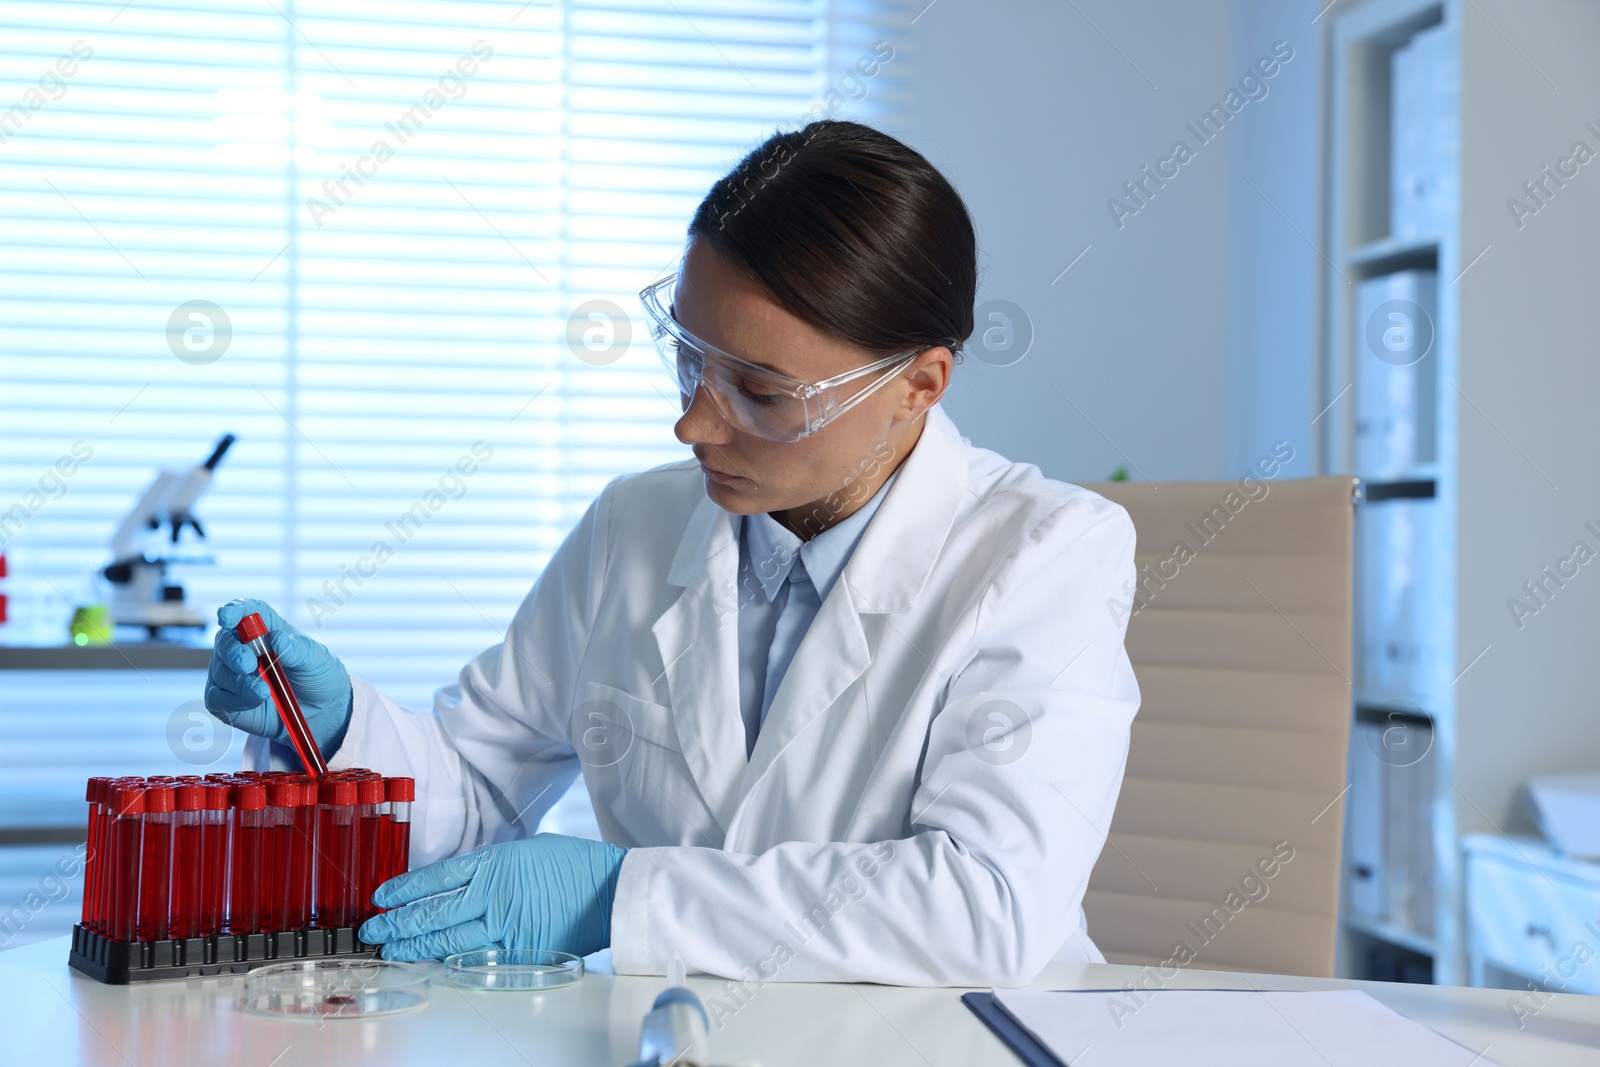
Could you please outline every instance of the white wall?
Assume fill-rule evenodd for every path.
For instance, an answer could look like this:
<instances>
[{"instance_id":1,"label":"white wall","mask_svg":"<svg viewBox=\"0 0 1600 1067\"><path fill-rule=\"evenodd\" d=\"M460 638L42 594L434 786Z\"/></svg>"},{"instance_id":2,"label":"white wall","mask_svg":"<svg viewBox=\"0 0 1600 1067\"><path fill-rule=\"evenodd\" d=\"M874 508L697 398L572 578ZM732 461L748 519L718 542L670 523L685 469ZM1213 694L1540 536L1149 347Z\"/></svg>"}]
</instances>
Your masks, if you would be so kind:
<instances>
[{"instance_id":1,"label":"white wall","mask_svg":"<svg viewBox=\"0 0 1600 1067\"><path fill-rule=\"evenodd\" d=\"M1272 82L1270 97L1233 130L1229 199L1230 327L1228 339L1228 473L1246 470L1278 441L1287 441L1297 450L1288 475L1303 478L1319 471L1315 446L1319 436L1312 422L1325 403L1319 399L1319 291L1325 238L1320 228L1323 58L1318 0L1235 0L1233 28L1234 67L1242 71L1281 40L1295 50L1295 57Z\"/></svg>"},{"instance_id":2,"label":"white wall","mask_svg":"<svg viewBox=\"0 0 1600 1067\"><path fill-rule=\"evenodd\" d=\"M943 0L921 14L912 31L915 119L901 134L953 179L976 217L982 266L979 300L1006 299L1022 307L1034 330L1032 349L1009 367L986 363L976 336L946 406L972 440L1070 481L1099 481L1124 464L1134 480L1235 478L1276 439L1290 439L1298 451L1290 475L1310 474L1316 253L1294 230L1315 237L1318 54L1310 4L1248 0L1208 2L1077 0L1075 5L1035 0L995 5ZM1296 53L1266 84L1267 96L1248 103L1209 144L1188 130L1278 40L1288 40ZM1147 164L1154 168L1182 138L1196 154L1119 228L1106 203ZM1249 176L1288 220L1241 181Z\"/></svg>"},{"instance_id":3,"label":"white wall","mask_svg":"<svg viewBox=\"0 0 1600 1067\"><path fill-rule=\"evenodd\" d=\"M1547 165L1554 168L1579 140L1600 151L1600 92L1600 71L1593 59L1600 32L1600 4L1524 0L1476 0L1465 8L1463 31L1462 269L1482 253L1461 278L1460 516L1457 637L1459 654L1457 812L1461 830L1527 831L1517 787L1530 774L1593 771L1600 766L1600 656L1600 559L1583 565L1519 628L1507 604L1513 596L1536 606L1522 591L1581 542L1600 552L1600 539L1585 524L1600 528L1600 433L1594 416L1600 369L1596 356L1595 284L1600 267L1600 158L1587 163L1519 227L1506 203Z\"/></svg>"}]
</instances>

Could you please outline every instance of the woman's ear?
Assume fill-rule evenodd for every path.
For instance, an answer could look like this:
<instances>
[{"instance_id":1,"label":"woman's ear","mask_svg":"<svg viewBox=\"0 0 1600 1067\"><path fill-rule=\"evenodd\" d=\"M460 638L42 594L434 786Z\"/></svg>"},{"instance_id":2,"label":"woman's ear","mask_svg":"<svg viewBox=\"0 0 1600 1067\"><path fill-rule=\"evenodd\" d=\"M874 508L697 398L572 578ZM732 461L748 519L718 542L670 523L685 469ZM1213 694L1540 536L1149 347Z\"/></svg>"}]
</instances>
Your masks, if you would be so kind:
<instances>
[{"instance_id":1,"label":"woman's ear","mask_svg":"<svg viewBox=\"0 0 1600 1067\"><path fill-rule=\"evenodd\" d=\"M894 417L901 421L911 421L921 416L940 399L948 387L953 369L953 357L948 347L936 346L922 350L903 373L910 387Z\"/></svg>"}]
</instances>

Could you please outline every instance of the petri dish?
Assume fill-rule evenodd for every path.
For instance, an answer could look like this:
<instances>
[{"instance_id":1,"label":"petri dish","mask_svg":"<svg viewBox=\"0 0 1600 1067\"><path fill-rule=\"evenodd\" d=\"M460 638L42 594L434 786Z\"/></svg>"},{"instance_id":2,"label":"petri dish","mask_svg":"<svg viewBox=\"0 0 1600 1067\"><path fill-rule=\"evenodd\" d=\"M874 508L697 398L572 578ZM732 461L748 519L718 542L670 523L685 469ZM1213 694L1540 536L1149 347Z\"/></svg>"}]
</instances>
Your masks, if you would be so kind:
<instances>
[{"instance_id":1,"label":"petri dish","mask_svg":"<svg viewBox=\"0 0 1600 1067\"><path fill-rule=\"evenodd\" d=\"M427 1003L431 981L427 970L412 964L373 959L340 959L332 960L303 960L262 966L245 975L241 1007L251 1014L314 1019L347 1018L369 1018L397 1014L420 1008Z\"/></svg>"},{"instance_id":2,"label":"petri dish","mask_svg":"<svg viewBox=\"0 0 1600 1067\"><path fill-rule=\"evenodd\" d=\"M487 948L450 955L444 961L446 978L451 984L464 989L518 991L542 991L572 985L583 978L584 966L582 958L571 954L550 950Z\"/></svg>"}]
</instances>

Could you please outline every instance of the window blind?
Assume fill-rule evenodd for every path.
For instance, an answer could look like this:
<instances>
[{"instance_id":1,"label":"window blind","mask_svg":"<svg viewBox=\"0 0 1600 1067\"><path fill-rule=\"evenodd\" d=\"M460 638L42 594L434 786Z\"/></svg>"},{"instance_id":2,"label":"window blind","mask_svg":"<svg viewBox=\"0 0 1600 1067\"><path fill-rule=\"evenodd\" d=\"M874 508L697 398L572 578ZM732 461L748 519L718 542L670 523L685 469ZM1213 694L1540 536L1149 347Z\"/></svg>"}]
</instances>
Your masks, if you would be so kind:
<instances>
[{"instance_id":1,"label":"window blind","mask_svg":"<svg viewBox=\"0 0 1600 1067\"><path fill-rule=\"evenodd\" d=\"M678 406L648 341L635 294L674 265L692 209L717 177L770 132L822 115L858 118L893 132L901 117L911 8L889 1L464 2L460 0L253 0L12 3L0 19L0 509L23 507L22 521L0 526L16 613L63 634L70 601L87 599L116 524L157 470L195 465L225 431L239 437L196 510L208 535L173 572L203 614L234 596L260 596L382 688L416 705L498 636L563 535L610 477L688 455L670 431ZM29 751L81 785L83 768L33 734Z\"/></svg>"}]
</instances>

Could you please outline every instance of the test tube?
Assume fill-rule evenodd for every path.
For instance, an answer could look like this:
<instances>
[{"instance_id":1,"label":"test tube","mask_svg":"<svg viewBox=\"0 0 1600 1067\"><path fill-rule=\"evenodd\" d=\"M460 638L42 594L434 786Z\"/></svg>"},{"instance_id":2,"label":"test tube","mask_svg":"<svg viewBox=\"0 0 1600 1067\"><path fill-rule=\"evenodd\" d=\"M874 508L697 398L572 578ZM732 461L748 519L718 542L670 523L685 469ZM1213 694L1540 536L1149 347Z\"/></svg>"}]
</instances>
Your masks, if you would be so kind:
<instances>
[{"instance_id":1,"label":"test tube","mask_svg":"<svg viewBox=\"0 0 1600 1067\"><path fill-rule=\"evenodd\" d=\"M108 861L103 886L108 905L105 935L114 940L131 942L136 939L140 840L143 825L144 791L143 784L117 783L113 793Z\"/></svg>"},{"instance_id":2,"label":"test tube","mask_svg":"<svg viewBox=\"0 0 1600 1067\"><path fill-rule=\"evenodd\" d=\"M87 845L84 868L84 898L80 924L89 929L98 929L101 921L99 896L100 878L105 846L105 833L110 820L108 787L112 779L105 777L91 777L87 781L86 794L89 815Z\"/></svg>"},{"instance_id":3,"label":"test tube","mask_svg":"<svg viewBox=\"0 0 1600 1067\"><path fill-rule=\"evenodd\" d=\"M171 875L173 814L176 800L176 788L168 781L146 786L144 794L144 807L137 894L138 901L137 936L139 940L161 940L167 938L169 913L171 903L170 882Z\"/></svg>"},{"instance_id":4,"label":"test tube","mask_svg":"<svg viewBox=\"0 0 1600 1067\"><path fill-rule=\"evenodd\" d=\"M204 788L192 782L181 782L176 789L176 805L172 817L172 852L169 924L170 935L174 940L200 936L201 898L204 868L201 818L205 801Z\"/></svg>"},{"instance_id":5,"label":"test tube","mask_svg":"<svg viewBox=\"0 0 1600 1067\"><path fill-rule=\"evenodd\" d=\"M388 864L387 850L389 830L389 812L384 779L374 776L358 780L359 830L358 858L359 868L351 924L360 924L376 912L371 896L382 880Z\"/></svg>"},{"instance_id":6,"label":"test tube","mask_svg":"<svg viewBox=\"0 0 1600 1067\"><path fill-rule=\"evenodd\" d=\"M228 810L230 805L231 789L228 783L208 780L201 786L203 801L200 817L201 856L200 866L202 872L199 908L199 935L206 936L222 933L226 908L226 884L228 864Z\"/></svg>"},{"instance_id":7,"label":"test tube","mask_svg":"<svg viewBox=\"0 0 1600 1067\"><path fill-rule=\"evenodd\" d=\"M270 649L266 637L268 631L260 615L254 612L244 617L235 628L239 639L257 654L257 673L268 686L274 704L304 769L319 778L327 773L328 768L275 652Z\"/></svg>"},{"instance_id":8,"label":"test tube","mask_svg":"<svg viewBox=\"0 0 1600 1067\"><path fill-rule=\"evenodd\" d=\"M230 934L248 934L260 931L262 854L262 829L267 804L266 785L246 779L234 786L235 805L232 811L229 887L230 896L227 929Z\"/></svg>"},{"instance_id":9,"label":"test tube","mask_svg":"<svg viewBox=\"0 0 1600 1067\"><path fill-rule=\"evenodd\" d=\"M279 777L270 780L267 786L268 807L265 812L262 847L262 870L263 904L261 912L261 929L268 932L288 929L291 837L293 830L293 812L299 801L300 783L289 778Z\"/></svg>"},{"instance_id":10,"label":"test tube","mask_svg":"<svg viewBox=\"0 0 1600 1067\"><path fill-rule=\"evenodd\" d=\"M319 784L319 791L314 886L316 912L314 920L318 927L333 928L349 925L350 882L354 869L352 862L355 843L355 824L357 783L346 777L324 778Z\"/></svg>"},{"instance_id":11,"label":"test tube","mask_svg":"<svg viewBox=\"0 0 1600 1067\"><path fill-rule=\"evenodd\" d=\"M111 937L115 911L118 876L117 790L130 786L143 784L143 778L123 776L115 779L103 786L106 809L103 825L103 853L96 876L97 916L95 930L103 936Z\"/></svg>"},{"instance_id":12,"label":"test tube","mask_svg":"<svg viewBox=\"0 0 1600 1067\"><path fill-rule=\"evenodd\" d=\"M318 793L318 784L309 777L294 782L295 790L289 846L288 907L286 926L290 929L309 928L311 920L311 903Z\"/></svg>"},{"instance_id":13,"label":"test tube","mask_svg":"<svg viewBox=\"0 0 1600 1067\"><path fill-rule=\"evenodd\" d=\"M411 808L414 799L414 779L409 777L395 777L386 779L386 794L390 809L390 837L387 853L387 870L384 881L409 871Z\"/></svg>"}]
</instances>

